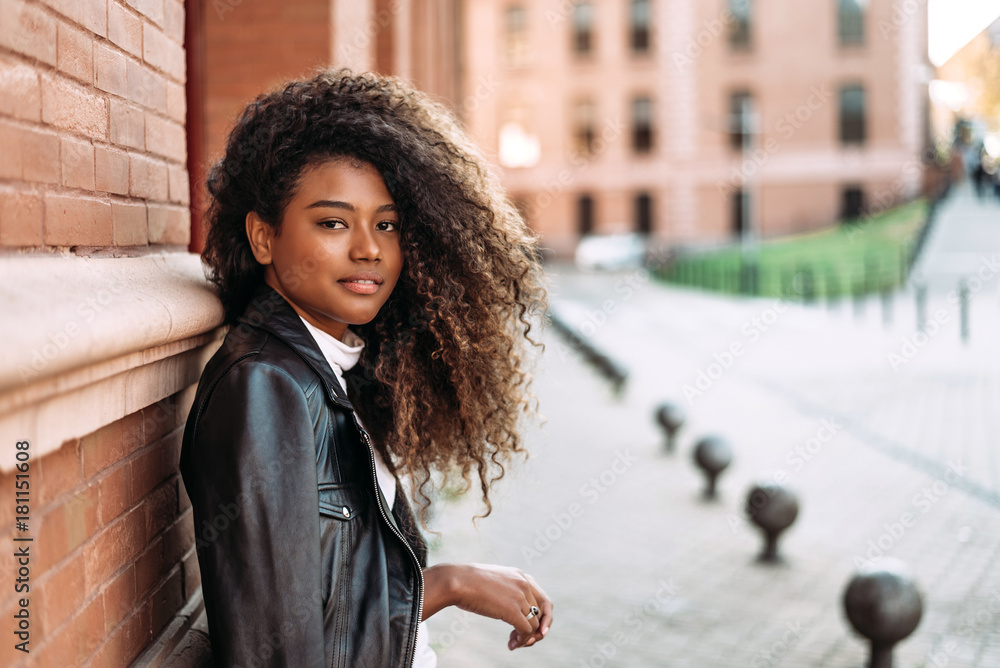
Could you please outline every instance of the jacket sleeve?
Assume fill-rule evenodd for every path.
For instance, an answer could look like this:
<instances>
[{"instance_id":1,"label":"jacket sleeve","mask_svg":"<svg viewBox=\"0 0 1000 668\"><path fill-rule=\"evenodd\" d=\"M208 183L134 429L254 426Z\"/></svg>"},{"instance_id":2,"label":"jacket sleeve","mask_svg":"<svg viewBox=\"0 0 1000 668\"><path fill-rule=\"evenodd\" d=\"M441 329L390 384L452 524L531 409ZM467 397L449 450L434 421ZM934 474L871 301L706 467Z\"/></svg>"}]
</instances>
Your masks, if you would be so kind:
<instances>
[{"instance_id":1,"label":"jacket sleeve","mask_svg":"<svg viewBox=\"0 0 1000 668\"><path fill-rule=\"evenodd\" d=\"M323 598L321 589L319 520L313 425L303 389L282 369L249 360L229 369L205 398L186 435L181 461L184 481L193 506L197 549L210 636L217 666L323 667L324 663Z\"/></svg>"}]
</instances>

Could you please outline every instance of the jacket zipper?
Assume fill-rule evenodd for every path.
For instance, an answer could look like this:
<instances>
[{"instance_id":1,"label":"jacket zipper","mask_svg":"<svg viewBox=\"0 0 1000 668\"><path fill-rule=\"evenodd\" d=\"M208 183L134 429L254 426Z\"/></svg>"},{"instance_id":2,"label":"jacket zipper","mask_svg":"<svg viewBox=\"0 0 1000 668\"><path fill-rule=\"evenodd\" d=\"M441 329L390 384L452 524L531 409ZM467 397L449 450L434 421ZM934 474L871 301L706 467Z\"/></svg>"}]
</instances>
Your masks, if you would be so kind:
<instances>
[{"instance_id":1,"label":"jacket zipper","mask_svg":"<svg viewBox=\"0 0 1000 668\"><path fill-rule=\"evenodd\" d=\"M424 597L423 576L419 561L408 541L396 528L387 516L380 500L380 495L376 499L380 513L385 523L404 545L411 556L417 572L419 601L416 619L417 627L421 620ZM373 447L370 437L357 421L355 415L355 423L368 446L371 469L377 495L380 493ZM410 647L411 653L410 667L412 668L415 664L418 629L414 629L413 640Z\"/></svg>"}]
</instances>

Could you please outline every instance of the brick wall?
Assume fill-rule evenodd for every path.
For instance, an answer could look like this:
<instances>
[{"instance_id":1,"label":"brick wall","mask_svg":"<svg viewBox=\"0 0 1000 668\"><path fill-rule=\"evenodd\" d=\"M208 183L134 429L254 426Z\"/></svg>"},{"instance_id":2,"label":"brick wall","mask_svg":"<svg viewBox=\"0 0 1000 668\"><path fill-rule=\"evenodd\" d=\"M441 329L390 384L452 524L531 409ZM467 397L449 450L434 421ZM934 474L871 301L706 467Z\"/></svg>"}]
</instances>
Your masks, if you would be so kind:
<instances>
[{"instance_id":1,"label":"brick wall","mask_svg":"<svg viewBox=\"0 0 1000 668\"><path fill-rule=\"evenodd\" d=\"M184 424L193 396L192 387L75 440L31 463L31 531L33 535L30 592L31 640L29 656L14 650L11 641L0 644L0 664L15 666L126 666L154 639L200 584L190 506L176 469ZM13 546L14 508L7 502L0 505L0 545ZM18 605L13 591L5 588L0 610L7 628ZM12 549L0 550L0 573L16 573ZM0 489L13 490L13 471L0 478Z\"/></svg>"},{"instance_id":2,"label":"brick wall","mask_svg":"<svg viewBox=\"0 0 1000 668\"><path fill-rule=\"evenodd\" d=\"M189 197L184 129L185 113L184 9L181 0L46 0L0 0L0 247L131 247L158 244L187 245L190 232Z\"/></svg>"}]
</instances>

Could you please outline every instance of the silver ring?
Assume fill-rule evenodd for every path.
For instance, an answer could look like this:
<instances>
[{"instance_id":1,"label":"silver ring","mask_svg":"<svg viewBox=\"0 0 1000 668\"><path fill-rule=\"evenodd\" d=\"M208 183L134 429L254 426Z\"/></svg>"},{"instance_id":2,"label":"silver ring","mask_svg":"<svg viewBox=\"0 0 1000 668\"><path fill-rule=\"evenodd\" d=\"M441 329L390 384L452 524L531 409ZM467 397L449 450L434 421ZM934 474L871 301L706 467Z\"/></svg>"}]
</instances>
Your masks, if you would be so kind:
<instances>
[{"instance_id":1,"label":"silver ring","mask_svg":"<svg viewBox=\"0 0 1000 668\"><path fill-rule=\"evenodd\" d=\"M529 620L536 616L540 614L539 608L535 606L531 606L529 612L525 617Z\"/></svg>"}]
</instances>

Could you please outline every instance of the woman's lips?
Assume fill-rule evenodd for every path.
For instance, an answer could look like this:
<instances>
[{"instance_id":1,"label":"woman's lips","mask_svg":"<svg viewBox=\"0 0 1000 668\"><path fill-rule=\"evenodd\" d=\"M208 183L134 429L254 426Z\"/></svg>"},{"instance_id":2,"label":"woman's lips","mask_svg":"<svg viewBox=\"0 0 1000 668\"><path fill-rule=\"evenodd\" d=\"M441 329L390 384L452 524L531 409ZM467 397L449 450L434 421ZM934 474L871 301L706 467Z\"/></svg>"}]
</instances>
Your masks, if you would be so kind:
<instances>
[{"instance_id":1,"label":"woman's lips","mask_svg":"<svg viewBox=\"0 0 1000 668\"><path fill-rule=\"evenodd\" d=\"M382 276L371 272L363 272L343 278L338 281L347 289L358 294L373 294L379 290L382 282Z\"/></svg>"}]
</instances>

